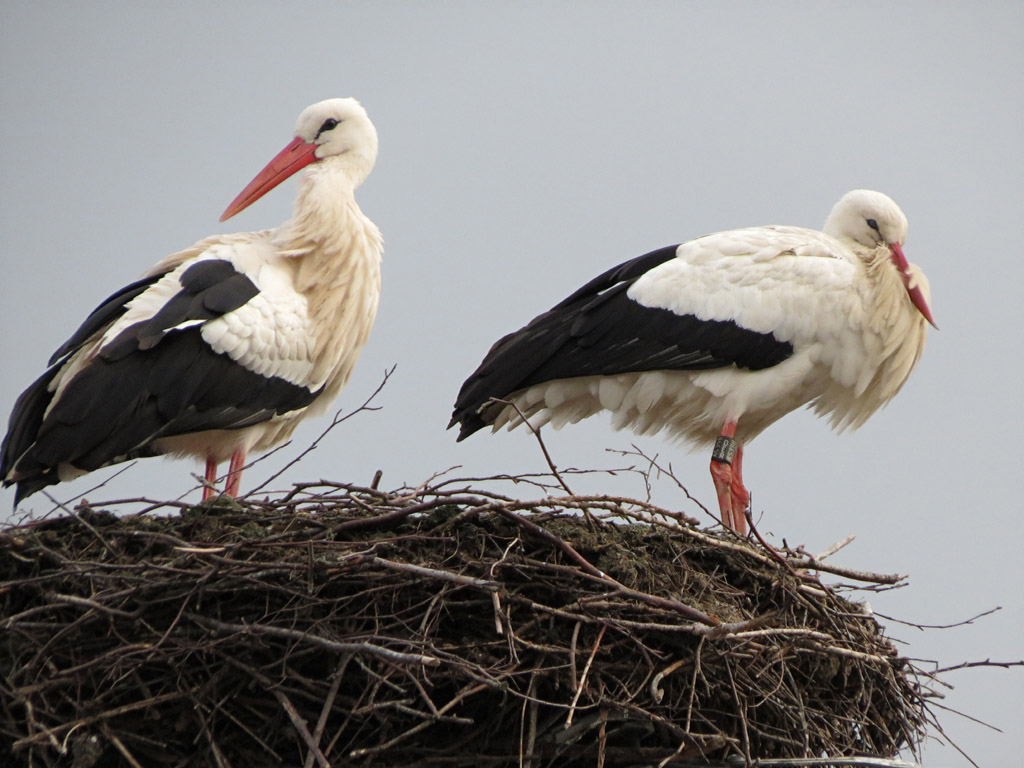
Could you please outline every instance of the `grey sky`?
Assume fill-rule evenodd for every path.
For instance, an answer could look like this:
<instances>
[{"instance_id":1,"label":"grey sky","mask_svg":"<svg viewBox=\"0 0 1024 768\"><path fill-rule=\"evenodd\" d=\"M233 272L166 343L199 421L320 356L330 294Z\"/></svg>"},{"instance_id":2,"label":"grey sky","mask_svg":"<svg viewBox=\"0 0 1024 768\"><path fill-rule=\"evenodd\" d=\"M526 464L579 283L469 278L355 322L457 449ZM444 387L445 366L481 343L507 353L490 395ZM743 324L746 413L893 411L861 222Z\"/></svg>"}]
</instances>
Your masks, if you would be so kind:
<instances>
[{"instance_id":1,"label":"grey sky","mask_svg":"<svg viewBox=\"0 0 1024 768\"><path fill-rule=\"evenodd\" d=\"M464 477L544 470L543 458L528 433L480 434L459 445L445 428L457 389L496 338L518 327L606 268L646 251L721 229L771 223L820 227L834 202L849 189L868 186L893 196L911 221L905 252L929 275L937 324L921 363L897 399L856 434L837 436L808 412L790 415L749 446L744 471L763 528L816 552L852 532L859 538L836 559L853 567L911 574L910 587L871 598L876 611L923 623L948 624L1000 605L1003 610L968 627L923 633L894 624L908 656L941 662L1024 657L1020 495L1024 308L1019 296L1024 270L1016 231L1024 205L1024 39L1024 5L1018 2L536 3L220 3L184 4L13 2L0 2L0 335L2 416L93 306L162 257L214 232L275 226L289 216L295 187L289 182L224 226L216 219L237 192L288 141L298 112L323 97L355 96L365 105L381 136L380 159L357 199L385 236L384 289L376 328L338 408L357 407L397 363L376 411L349 420L273 487L320 478L366 483L380 467L385 488L417 483L456 464ZM1002 728L1002 734L948 714L946 730L982 765L998 765L1024 753L1022 671L953 672L944 704ZM669 462L694 495L714 507L707 457L658 440L615 432L601 416L544 438L559 466L598 468L630 463L605 451L637 445ZM191 463L149 460L134 466L88 498L175 497L192 487ZM292 446L249 471L242 489L251 488L300 452L327 424L322 418L300 427ZM634 476L576 480L578 490L640 495L644 487ZM923 756L928 768L967 765L954 749L931 743ZM655 502L698 513L666 482L655 487ZM69 499L112 474L108 470L51 490ZM42 514L49 505L38 495L26 507Z\"/></svg>"}]
</instances>

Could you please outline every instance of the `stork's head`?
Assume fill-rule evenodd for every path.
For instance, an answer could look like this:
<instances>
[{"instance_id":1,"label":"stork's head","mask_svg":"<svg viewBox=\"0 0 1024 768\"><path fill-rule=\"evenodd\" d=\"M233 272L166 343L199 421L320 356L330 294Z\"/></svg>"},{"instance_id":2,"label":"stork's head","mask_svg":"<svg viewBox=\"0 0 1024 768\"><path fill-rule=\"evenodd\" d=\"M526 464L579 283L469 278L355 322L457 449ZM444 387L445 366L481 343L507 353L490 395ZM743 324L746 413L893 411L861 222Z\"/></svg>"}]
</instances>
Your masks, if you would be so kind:
<instances>
[{"instance_id":1,"label":"stork's head","mask_svg":"<svg viewBox=\"0 0 1024 768\"><path fill-rule=\"evenodd\" d=\"M919 270L908 262L903 252L908 225L906 217L897 204L884 193L862 189L852 191L843 196L833 208L824 226L824 232L841 240L850 240L871 251L883 247L888 249L891 262L900 275L912 303L929 323L937 328L921 285L922 276Z\"/></svg>"},{"instance_id":2,"label":"stork's head","mask_svg":"<svg viewBox=\"0 0 1024 768\"><path fill-rule=\"evenodd\" d=\"M374 165L378 150L378 138L375 128L361 105L354 98L336 98L322 101L307 107L298 117L294 138L247 186L226 209L219 220L224 221L243 210L310 163L327 161L341 165L355 188L364 180Z\"/></svg>"}]
</instances>

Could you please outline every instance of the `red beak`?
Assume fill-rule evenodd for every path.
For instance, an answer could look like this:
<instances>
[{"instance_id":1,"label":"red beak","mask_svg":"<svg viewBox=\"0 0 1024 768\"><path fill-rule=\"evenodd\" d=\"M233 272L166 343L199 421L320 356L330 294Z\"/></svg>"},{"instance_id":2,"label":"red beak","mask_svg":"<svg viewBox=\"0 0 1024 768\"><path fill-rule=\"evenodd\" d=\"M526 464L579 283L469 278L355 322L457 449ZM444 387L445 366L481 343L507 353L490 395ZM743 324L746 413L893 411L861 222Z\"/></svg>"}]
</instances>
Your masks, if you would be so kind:
<instances>
[{"instance_id":1,"label":"red beak","mask_svg":"<svg viewBox=\"0 0 1024 768\"><path fill-rule=\"evenodd\" d=\"M222 222L242 211L295 173L316 160L315 151L318 145L305 142L299 138L295 138L265 166L262 170L229 205L220 218Z\"/></svg>"},{"instance_id":2,"label":"red beak","mask_svg":"<svg viewBox=\"0 0 1024 768\"><path fill-rule=\"evenodd\" d=\"M909 296L913 304L927 321L934 327L938 329L926 300L919 286L915 284L912 288L910 284L912 276L909 270L909 263L904 254L901 247L897 242L889 245L892 260L898 269L905 285Z\"/></svg>"}]
</instances>

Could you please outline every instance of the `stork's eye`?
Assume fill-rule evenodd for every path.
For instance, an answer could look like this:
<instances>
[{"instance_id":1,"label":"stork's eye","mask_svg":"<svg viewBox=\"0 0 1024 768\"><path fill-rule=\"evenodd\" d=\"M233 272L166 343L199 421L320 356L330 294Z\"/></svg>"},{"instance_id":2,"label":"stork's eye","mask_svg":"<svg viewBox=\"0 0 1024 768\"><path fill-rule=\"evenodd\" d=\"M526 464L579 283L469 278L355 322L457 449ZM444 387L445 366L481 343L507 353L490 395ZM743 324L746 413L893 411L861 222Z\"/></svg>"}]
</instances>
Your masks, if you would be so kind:
<instances>
[{"instance_id":1,"label":"stork's eye","mask_svg":"<svg viewBox=\"0 0 1024 768\"><path fill-rule=\"evenodd\" d=\"M876 220L872 218L870 218L866 220L867 225L877 232L880 232L879 226Z\"/></svg>"},{"instance_id":2,"label":"stork's eye","mask_svg":"<svg viewBox=\"0 0 1024 768\"><path fill-rule=\"evenodd\" d=\"M341 122L337 119L333 118L327 118L322 124L318 132L317 137L324 132L332 130Z\"/></svg>"}]
</instances>

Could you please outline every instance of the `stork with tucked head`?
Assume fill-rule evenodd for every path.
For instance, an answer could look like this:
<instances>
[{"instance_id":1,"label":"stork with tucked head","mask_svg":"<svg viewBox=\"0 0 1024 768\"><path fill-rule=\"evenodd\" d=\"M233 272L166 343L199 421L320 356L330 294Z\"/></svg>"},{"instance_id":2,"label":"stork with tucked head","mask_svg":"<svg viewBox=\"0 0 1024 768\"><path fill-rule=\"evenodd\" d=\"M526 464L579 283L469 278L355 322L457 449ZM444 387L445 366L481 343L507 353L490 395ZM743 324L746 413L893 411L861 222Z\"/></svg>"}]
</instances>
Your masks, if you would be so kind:
<instances>
[{"instance_id":1,"label":"stork with tucked head","mask_svg":"<svg viewBox=\"0 0 1024 768\"><path fill-rule=\"evenodd\" d=\"M287 440L301 419L324 410L347 382L372 326L379 301L382 245L379 230L358 208L353 192L369 175L379 151L376 130L361 105L352 98L336 98L313 104L299 115L294 140L263 169L223 213L222 221L238 213L304 167L293 217L277 229L210 237L162 260L142 278L106 298L50 360L48 370L21 395L14 407L0 453L0 477L5 485L17 484L16 502L47 486L121 461L163 454L200 457L206 461L204 500L213 495L218 463L231 460L225 493L237 496L247 453L266 450Z\"/></svg>"},{"instance_id":2,"label":"stork with tucked head","mask_svg":"<svg viewBox=\"0 0 1024 768\"><path fill-rule=\"evenodd\" d=\"M611 413L613 426L647 434L661 432L712 448L711 470L724 525L745 534L749 494L742 481L743 446L783 415L808 403L837 429L857 428L900 390L924 349L927 323L933 324L926 278L902 253L908 222L899 207L884 193L855 189L835 204L822 232L789 226L765 226L721 232L651 252L607 271L522 328L498 341L460 390L450 426L460 423L460 440L486 426L514 428L525 418L536 427L550 422L556 429L604 410Z\"/></svg>"}]
</instances>

